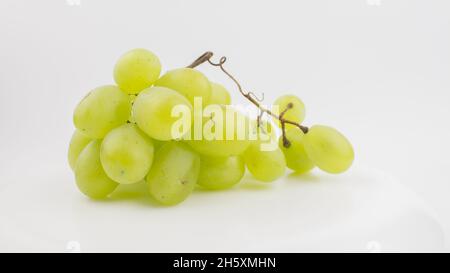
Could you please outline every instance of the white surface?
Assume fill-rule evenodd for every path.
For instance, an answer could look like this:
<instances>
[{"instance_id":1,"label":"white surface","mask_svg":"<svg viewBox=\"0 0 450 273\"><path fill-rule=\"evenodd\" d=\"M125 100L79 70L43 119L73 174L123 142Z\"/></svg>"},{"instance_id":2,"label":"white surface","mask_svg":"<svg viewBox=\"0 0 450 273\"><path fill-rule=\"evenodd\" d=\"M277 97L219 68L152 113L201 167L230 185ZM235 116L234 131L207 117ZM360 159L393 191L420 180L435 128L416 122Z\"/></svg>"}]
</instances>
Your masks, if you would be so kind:
<instances>
[{"instance_id":1,"label":"white surface","mask_svg":"<svg viewBox=\"0 0 450 273\"><path fill-rule=\"evenodd\" d=\"M366 252L381 251L444 251L443 230L429 209L413 194L391 178L378 171L362 168L355 168L346 175L338 176L324 175L318 172L302 176L290 175L285 179L272 184L262 184L247 177L240 186L229 191L215 192L197 191L181 205L173 207L159 207L150 200L145 191L145 185L121 186L109 201L91 201L77 192L73 183L58 179L62 175L38 174L24 174L40 183L33 186L19 183L0 191L0 212L2 224L0 251L46 251L59 252L72 250L85 252L100 251L164 252L221 252L360 251Z\"/></svg>"},{"instance_id":2,"label":"white surface","mask_svg":"<svg viewBox=\"0 0 450 273\"><path fill-rule=\"evenodd\" d=\"M48 198L64 199L67 194L79 194L72 189L63 194L56 188L44 186L57 181L71 188L73 180L65 164L67 146L73 129L72 112L79 100L92 88L112 82L112 68L117 57L130 48L146 47L158 54L165 70L185 65L207 49L229 58L228 66L247 88L258 93L264 92L268 104L281 93L294 93L302 98L307 108L306 125L319 123L335 126L351 139L355 146L357 162L380 169L392 174L426 200L437 212L446 232L450 235L450 176L448 170L450 163L450 106L450 1L406 0L297 1L231 0L226 1L194 0L136 1L80 0L80 5L67 5L78 1L51 0L47 1L1 0L0 8L0 190L19 187L26 189L44 188L44 196L35 195L36 208ZM206 67L202 67L209 77L233 87L222 75ZM42 238L30 232L26 237L38 248ZM41 219L31 217L23 220L22 225L32 226ZM11 203L6 209L19 218L18 208ZM51 212L55 219L72 211L58 210ZM16 191L17 196L8 197L25 202L25 197ZM234 92L233 100L239 104L245 102ZM10 222L0 221L0 232ZM57 222L53 221L39 224L51 227ZM8 238L8 233L1 233L0 238ZM74 201L74 207L83 205Z\"/></svg>"}]
</instances>

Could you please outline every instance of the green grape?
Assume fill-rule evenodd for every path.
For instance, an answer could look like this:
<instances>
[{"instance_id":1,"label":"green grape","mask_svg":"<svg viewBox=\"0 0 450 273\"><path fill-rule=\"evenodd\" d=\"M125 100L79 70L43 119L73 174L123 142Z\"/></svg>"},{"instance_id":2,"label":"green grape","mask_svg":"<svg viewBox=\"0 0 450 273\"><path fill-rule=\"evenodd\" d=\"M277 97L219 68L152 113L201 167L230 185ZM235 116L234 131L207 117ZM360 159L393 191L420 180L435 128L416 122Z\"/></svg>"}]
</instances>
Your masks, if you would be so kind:
<instances>
[{"instance_id":1,"label":"green grape","mask_svg":"<svg viewBox=\"0 0 450 273\"><path fill-rule=\"evenodd\" d=\"M156 86L161 86L169 88L174 90L178 92L187 98L193 106L195 97L201 97L203 100L203 105L208 101L211 94L211 85L208 79L200 72L194 69L190 68L180 68L169 71L159 78L155 83Z\"/></svg>"},{"instance_id":2,"label":"green grape","mask_svg":"<svg viewBox=\"0 0 450 273\"><path fill-rule=\"evenodd\" d=\"M175 205L185 200L193 190L197 182L200 166L200 158L186 146L182 143L173 141L167 143L156 152L155 161L146 179L149 187L150 194L159 202L166 205Z\"/></svg>"},{"instance_id":3,"label":"green grape","mask_svg":"<svg viewBox=\"0 0 450 273\"><path fill-rule=\"evenodd\" d=\"M201 186L207 189L213 190L217 190L226 189L231 187L238 183L242 178L245 172L245 165L243 160L241 156L221 157L212 157L202 156L201 159L200 171L197 183Z\"/></svg>"},{"instance_id":4,"label":"green grape","mask_svg":"<svg viewBox=\"0 0 450 273\"><path fill-rule=\"evenodd\" d=\"M216 104L221 105L227 105L231 104L231 97L229 93L226 88L221 85L220 84L211 82L211 94L208 101L207 100L206 105Z\"/></svg>"},{"instance_id":5,"label":"green grape","mask_svg":"<svg viewBox=\"0 0 450 273\"><path fill-rule=\"evenodd\" d=\"M309 158L305 150L304 145L304 132L297 128L292 128L287 130L285 135L288 140L290 144L289 147L284 147L282 137L279 138L279 147L283 152L287 163L287 167L299 173L304 173L310 171L315 166Z\"/></svg>"},{"instance_id":6,"label":"green grape","mask_svg":"<svg viewBox=\"0 0 450 273\"><path fill-rule=\"evenodd\" d=\"M249 119L241 113L229 107L224 106L214 105L216 110L214 117L207 117L203 118L203 128L198 134L201 139L195 137L195 132L196 128L190 131L194 134L188 142L189 145L198 153L209 156L229 156L242 154L250 144L249 133ZM211 130L207 130L206 128L211 128ZM208 133L212 131L212 135ZM207 106L211 109L212 106Z\"/></svg>"},{"instance_id":7,"label":"green grape","mask_svg":"<svg viewBox=\"0 0 450 273\"><path fill-rule=\"evenodd\" d=\"M164 87L152 87L141 92L135 100L133 106L133 116L139 128L152 138L159 140L165 141L181 137L185 133L189 132L191 124L191 118L189 118L183 132L179 132L181 136L175 136L172 132L172 128L180 118L175 117L171 114L175 107L184 107L190 114L192 111L192 106L187 99L175 91Z\"/></svg>"},{"instance_id":8,"label":"green grape","mask_svg":"<svg viewBox=\"0 0 450 273\"><path fill-rule=\"evenodd\" d=\"M304 146L308 156L314 164L324 171L330 173L340 173L346 171L351 166L354 159L354 151L350 142L339 132L335 129L327 126L315 125L309 129L308 133L304 136Z\"/></svg>"},{"instance_id":9,"label":"green grape","mask_svg":"<svg viewBox=\"0 0 450 273\"><path fill-rule=\"evenodd\" d=\"M264 182L270 182L275 180L284 175L286 166L286 162L282 151L277 147L273 150L263 151L258 143L252 143L249 148L245 151L244 156L245 163L247 167L250 172L255 178Z\"/></svg>"},{"instance_id":10,"label":"green grape","mask_svg":"<svg viewBox=\"0 0 450 273\"><path fill-rule=\"evenodd\" d=\"M79 103L74 112L73 120L76 128L89 137L95 139L102 139L110 130L127 122L131 108L128 96L121 91L118 87L109 85L99 87L93 90Z\"/></svg>"},{"instance_id":11,"label":"green grape","mask_svg":"<svg viewBox=\"0 0 450 273\"><path fill-rule=\"evenodd\" d=\"M284 115L284 119L292 121L301 124L305 117L305 107L303 102L299 98L294 95L285 95L280 97L274 102L274 106L278 106L278 109L275 108L274 111L277 115L287 109L289 102L292 106ZM287 128L292 128L296 126L289 124L285 124ZM278 119L274 119L278 126L281 127L281 125Z\"/></svg>"},{"instance_id":12,"label":"green grape","mask_svg":"<svg viewBox=\"0 0 450 273\"><path fill-rule=\"evenodd\" d=\"M100 153L100 157L103 168L108 177L117 182L123 184L129 184L136 183L144 179L149 171L153 161L153 156L154 148L151 139L144 134L135 124L126 124L114 129L107 134L102 143Z\"/></svg>"},{"instance_id":13,"label":"green grape","mask_svg":"<svg viewBox=\"0 0 450 273\"><path fill-rule=\"evenodd\" d=\"M69 146L68 154L68 158L69 164L72 170L76 169L75 168L76 162L79 155L86 146L92 139L88 137L84 134L79 131L80 130L75 130L72 136Z\"/></svg>"},{"instance_id":14,"label":"green grape","mask_svg":"<svg viewBox=\"0 0 450 273\"><path fill-rule=\"evenodd\" d=\"M119 58L114 69L114 78L118 86L125 92L129 94L137 94L142 90L152 85L159 77L161 70L161 65L157 56L153 53L145 49L134 49L127 52Z\"/></svg>"},{"instance_id":15,"label":"green grape","mask_svg":"<svg viewBox=\"0 0 450 273\"><path fill-rule=\"evenodd\" d=\"M75 175L76 183L81 192L91 198L98 199L105 198L114 191L118 184L109 178L103 170L100 160L100 152L101 140L93 140L82 151L79 156L75 166Z\"/></svg>"}]
</instances>

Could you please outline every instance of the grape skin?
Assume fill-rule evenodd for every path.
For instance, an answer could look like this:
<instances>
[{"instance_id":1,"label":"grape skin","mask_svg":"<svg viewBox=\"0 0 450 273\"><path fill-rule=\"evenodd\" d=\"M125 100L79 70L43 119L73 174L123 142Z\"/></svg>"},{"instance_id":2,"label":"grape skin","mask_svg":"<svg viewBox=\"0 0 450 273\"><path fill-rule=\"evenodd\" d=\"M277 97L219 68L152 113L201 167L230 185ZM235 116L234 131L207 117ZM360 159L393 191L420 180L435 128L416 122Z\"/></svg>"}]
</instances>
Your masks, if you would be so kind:
<instances>
[{"instance_id":1,"label":"grape skin","mask_svg":"<svg viewBox=\"0 0 450 273\"><path fill-rule=\"evenodd\" d=\"M79 131L80 130L75 130L72 136L69 146L68 154L68 158L69 164L72 170L74 170L79 155L82 151L92 139L87 136Z\"/></svg>"},{"instance_id":2,"label":"grape skin","mask_svg":"<svg viewBox=\"0 0 450 273\"><path fill-rule=\"evenodd\" d=\"M112 130L112 131L107 134L102 143L100 153L101 162L105 172L112 180L122 184L129 184L136 183L144 179L151 167L153 160L153 156L154 148L151 139L147 136L133 124L126 124Z\"/></svg>"},{"instance_id":3,"label":"grape skin","mask_svg":"<svg viewBox=\"0 0 450 273\"><path fill-rule=\"evenodd\" d=\"M203 155L212 156L225 156L240 155L246 150L249 145L249 141L245 140L198 140L194 141L188 141L188 144L197 152Z\"/></svg>"},{"instance_id":4,"label":"grape skin","mask_svg":"<svg viewBox=\"0 0 450 273\"><path fill-rule=\"evenodd\" d=\"M168 143L168 141L161 141L153 139L152 142L153 142L154 150L155 152L161 148L164 144Z\"/></svg>"},{"instance_id":5,"label":"grape skin","mask_svg":"<svg viewBox=\"0 0 450 273\"><path fill-rule=\"evenodd\" d=\"M103 170L100 160L100 150L101 140L93 140L82 151L79 156L75 166L75 177L77 186L82 193L93 199L100 199L105 198L115 190L118 184L109 178Z\"/></svg>"},{"instance_id":6,"label":"grape skin","mask_svg":"<svg viewBox=\"0 0 450 273\"><path fill-rule=\"evenodd\" d=\"M336 174L341 173L350 168L354 159L354 151L352 146L345 136L344 136L334 128L320 125L315 125L310 128L304 139L304 146L307 153L312 162L325 172Z\"/></svg>"},{"instance_id":7,"label":"grape skin","mask_svg":"<svg viewBox=\"0 0 450 273\"><path fill-rule=\"evenodd\" d=\"M73 120L76 128L89 137L95 139L102 139L110 130L127 122L131 108L130 107L129 97L116 86L106 85L97 88L91 91L77 106L74 112Z\"/></svg>"},{"instance_id":8,"label":"grape skin","mask_svg":"<svg viewBox=\"0 0 450 273\"><path fill-rule=\"evenodd\" d=\"M160 86L169 88L178 92L187 98L192 105L194 104L194 97L201 97L204 104L208 101L211 95L211 85L208 79L200 72L194 69L188 68L180 68L169 71L162 76L155 82L155 86Z\"/></svg>"},{"instance_id":9,"label":"grape skin","mask_svg":"<svg viewBox=\"0 0 450 273\"><path fill-rule=\"evenodd\" d=\"M231 97L227 89L223 86L217 83L211 82L211 94L208 101L207 101L206 105L218 104L219 105L227 105L231 104Z\"/></svg>"},{"instance_id":10,"label":"grape skin","mask_svg":"<svg viewBox=\"0 0 450 273\"><path fill-rule=\"evenodd\" d=\"M138 48L129 51L120 57L115 66L114 71L114 78L120 89L128 94L137 94L142 90L152 85L159 77L161 70L161 64L158 57L153 53L145 49Z\"/></svg>"},{"instance_id":11,"label":"grape skin","mask_svg":"<svg viewBox=\"0 0 450 273\"><path fill-rule=\"evenodd\" d=\"M185 200L192 192L197 182L200 168L200 157L192 151L184 144L179 142L172 141L163 145L156 153L154 163L146 179L150 193L159 203L166 205L175 205Z\"/></svg>"},{"instance_id":12,"label":"grape skin","mask_svg":"<svg viewBox=\"0 0 450 273\"><path fill-rule=\"evenodd\" d=\"M276 100L273 105L278 107L278 111L274 111L279 114L287 108L289 103L291 103L293 107L288 110L284 115L283 118L287 120L295 122L300 124L304 121L305 115L305 106L301 99L294 95L283 95ZM291 124L285 124L286 128L294 128L295 126ZM281 124L278 119L274 119L278 126L281 127Z\"/></svg>"},{"instance_id":13,"label":"grape skin","mask_svg":"<svg viewBox=\"0 0 450 273\"><path fill-rule=\"evenodd\" d=\"M303 173L307 172L311 170L315 167L314 163L310 160L305 150L304 145L304 132L297 128L292 128L287 130L286 131L286 137L290 143L290 147L284 147L282 137L279 138L279 146L284 154L286 159L287 167L299 173Z\"/></svg>"},{"instance_id":14,"label":"grape skin","mask_svg":"<svg viewBox=\"0 0 450 273\"><path fill-rule=\"evenodd\" d=\"M248 169L253 176L257 179L264 182L271 182L281 177L285 173L286 163L283 152L277 147L275 150L269 151L262 151L259 143L252 143L249 148L245 151L244 156L245 163Z\"/></svg>"},{"instance_id":15,"label":"grape skin","mask_svg":"<svg viewBox=\"0 0 450 273\"><path fill-rule=\"evenodd\" d=\"M192 106L187 99L175 91L164 87L151 87L141 92L134 101L132 112L133 110L133 116L139 128L152 138L157 140L166 141L174 139L172 132L172 125L180 118L172 117L172 108L179 106L186 106L192 113ZM190 126L190 122L186 127L186 133L189 132Z\"/></svg>"},{"instance_id":16,"label":"grape skin","mask_svg":"<svg viewBox=\"0 0 450 273\"><path fill-rule=\"evenodd\" d=\"M239 183L244 175L245 171L245 164L241 156L221 157L215 157L201 156L201 162L200 171L198 179L198 184L204 188L211 190L221 190L230 188Z\"/></svg>"}]
</instances>

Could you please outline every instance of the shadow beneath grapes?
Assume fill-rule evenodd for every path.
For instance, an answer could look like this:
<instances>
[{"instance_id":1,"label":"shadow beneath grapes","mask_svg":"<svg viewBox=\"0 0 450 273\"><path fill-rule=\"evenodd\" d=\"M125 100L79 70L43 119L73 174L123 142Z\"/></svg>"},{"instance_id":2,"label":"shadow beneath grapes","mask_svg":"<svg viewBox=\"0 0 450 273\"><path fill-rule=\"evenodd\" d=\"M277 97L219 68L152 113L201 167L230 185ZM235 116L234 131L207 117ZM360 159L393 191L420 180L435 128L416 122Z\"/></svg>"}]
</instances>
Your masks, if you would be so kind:
<instances>
[{"instance_id":1,"label":"shadow beneath grapes","mask_svg":"<svg viewBox=\"0 0 450 273\"><path fill-rule=\"evenodd\" d=\"M141 182L134 184L126 185L120 184L116 189L108 198L103 201L110 202L127 202L146 206L159 207L164 207L151 197L146 186L145 182Z\"/></svg>"},{"instance_id":2,"label":"shadow beneath grapes","mask_svg":"<svg viewBox=\"0 0 450 273\"><path fill-rule=\"evenodd\" d=\"M305 173L301 173L293 172L287 175L286 178L287 181L291 181L305 183L318 183L322 180L321 179L316 173L310 171L310 172Z\"/></svg>"}]
</instances>

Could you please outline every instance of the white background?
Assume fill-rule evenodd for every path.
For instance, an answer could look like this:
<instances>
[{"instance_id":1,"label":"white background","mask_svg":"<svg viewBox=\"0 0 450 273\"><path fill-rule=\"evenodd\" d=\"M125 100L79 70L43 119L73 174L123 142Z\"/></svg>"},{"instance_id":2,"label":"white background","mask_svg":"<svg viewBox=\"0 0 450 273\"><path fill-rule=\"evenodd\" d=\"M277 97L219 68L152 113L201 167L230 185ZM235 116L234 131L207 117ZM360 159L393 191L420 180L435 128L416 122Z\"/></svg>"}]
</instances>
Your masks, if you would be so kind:
<instances>
[{"instance_id":1,"label":"white background","mask_svg":"<svg viewBox=\"0 0 450 273\"><path fill-rule=\"evenodd\" d=\"M67 145L73 130L72 112L78 101L92 88L112 82L112 68L118 56L131 48L142 47L152 50L160 57L164 70L186 65L207 49L228 57L228 66L247 88L258 94L264 92L266 104L272 102L279 94L292 93L301 97L307 108L306 124L329 124L341 130L354 143L357 161L391 173L425 199L436 211L446 231L450 235L450 121L450 2L445 0L381 0L249 1L173 0L167 1L53 0L44 1L2 0L0 6L0 189L14 183L34 183L20 180L21 174L46 171L64 173L63 183L73 183L69 169L53 170L53 163L66 160ZM225 84L231 91L233 87L224 76L209 68L201 67L210 77ZM236 103L244 102L235 92L233 98Z\"/></svg>"}]
</instances>

